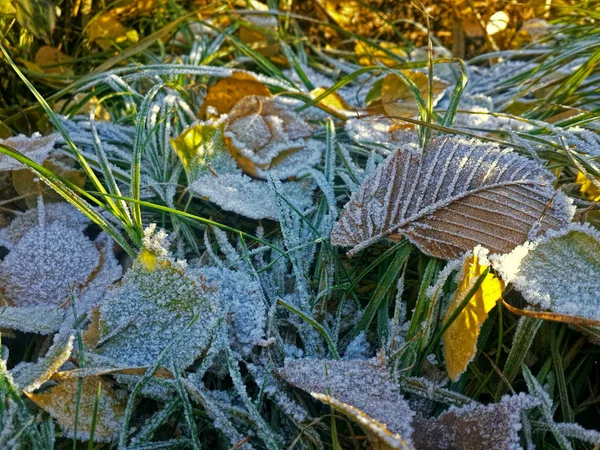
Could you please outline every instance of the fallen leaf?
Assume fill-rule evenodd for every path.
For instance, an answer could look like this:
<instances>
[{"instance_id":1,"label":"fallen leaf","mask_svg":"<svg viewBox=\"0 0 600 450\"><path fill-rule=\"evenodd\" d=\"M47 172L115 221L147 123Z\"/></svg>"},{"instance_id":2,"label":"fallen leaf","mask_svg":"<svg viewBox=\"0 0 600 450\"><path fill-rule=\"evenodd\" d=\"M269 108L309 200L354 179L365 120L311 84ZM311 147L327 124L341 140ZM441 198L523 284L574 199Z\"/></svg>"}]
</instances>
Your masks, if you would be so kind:
<instances>
[{"instance_id":1,"label":"fallen leaf","mask_svg":"<svg viewBox=\"0 0 600 450\"><path fill-rule=\"evenodd\" d=\"M200 122L187 128L176 138L171 138L171 145L181 161L188 176L188 180L195 180L199 172L209 166L212 159L218 154L226 150L226 146L222 134L222 127L207 123Z\"/></svg>"},{"instance_id":2,"label":"fallen leaf","mask_svg":"<svg viewBox=\"0 0 600 450\"><path fill-rule=\"evenodd\" d=\"M95 18L89 25L86 31L90 42L97 43L104 51L112 48L115 43L121 43L128 40L128 32L122 24L109 13L103 13Z\"/></svg>"},{"instance_id":3,"label":"fallen leaf","mask_svg":"<svg viewBox=\"0 0 600 450\"><path fill-rule=\"evenodd\" d=\"M208 109L213 107L216 111L217 115L228 113L240 100L247 96L251 96L270 97L271 95L267 87L251 74L244 72L234 72L232 76L220 80L209 88L199 112L199 117L203 118L209 114Z\"/></svg>"},{"instance_id":4,"label":"fallen leaf","mask_svg":"<svg viewBox=\"0 0 600 450\"><path fill-rule=\"evenodd\" d=\"M402 63L402 60L406 59L409 56L403 48L391 42L379 42L378 45L385 50L383 50L362 41L356 43L354 50L355 54L358 59L359 64L366 66L375 65L379 63L389 67L395 66ZM390 53L398 57L398 59L393 58L389 53Z\"/></svg>"},{"instance_id":5,"label":"fallen leaf","mask_svg":"<svg viewBox=\"0 0 600 450\"><path fill-rule=\"evenodd\" d=\"M63 197L49 186L37 178L35 174L26 168L21 170L17 170L12 172L13 185L18 194L24 197L28 207L32 208L36 206L38 201L38 196L41 194L45 202L59 202L64 201ZM77 186L81 188L85 185L86 177L84 170L79 170L69 167L57 160L53 161L50 157L43 162L43 166L47 169L58 175Z\"/></svg>"},{"instance_id":6,"label":"fallen leaf","mask_svg":"<svg viewBox=\"0 0 600 450\"><path fill-rule=\"evenodd\" d=\"M49 74L56 74L68 76L72 76L74 74L72 66L68 63L73 59L54 47L45 45L39 48L35 56L34 60L44 73Z\"/></svg>"},{"instance_id":7,"label":"fallen leaf","mask_svg":"<svg viewBox=\"0 0 600 450\"><path fill-rule=\"evenodd\" d=\"M489 272L479 288L468 303L446 331L443 336L444 352L446 363L446 369L451 380L455 380L466 370L467 366L473 359L477 350L477 341L481 327L501 296L504 288L504 282ZM457 288L453 295L444 318L445 322L461 303L488 266L481 265L477 255L473 254L466 257L464 261Z\"/></svg>"},{"instance_id":8,"label":"fallen leaf","mask_svg":"<svg viewBox=\"0 0 600 450\"><path fill-rule=\"evenodd\" d=\"M506 29L509 23L510 19L507 13L503 11L498 11L491 16L488 21L486 25L486 31L488 35L493 35L503 31Z\"/></svg>"},{"instance_id":9,"label":"fallen leaf","mask_svg":"<svg viewBox=\"0 0 600 450\"><path fill-rule=\"evenodd\" d=\"M386 236L397 241L404 235L426 254L448 260L456 259L479 244L495 253L507 253L525 242L531 233L539 234L551 229L558 229L569 223L574 213L570 200L561 192L553 188L554 176L537 163L506 149L502 150L494 144L453 137L432 140L422 153L403 148L392 155L368 177L346 205L331 234L332 245L352 246L349 256Z\"/></svg>"},{"instance_id":10,"label":"fallen leaf","mask_svg":"<svg viewBox=\"0 0 600 450\"><path fill-rule=\"evenodd\" d=\"M412 449L412 431L411 422L414 414L400 392L399 384L390 379L384 362L377 360L345 360L341 361L302 359L286 362L285 367L279 371L279 375L289 383L339 410L353 420L365 430L373 447L380 449Z\"/></svg>"},{"instance_id":11,"label":"fallen leaf","mask_svg":"<svg viewBox=\"0 0 600 450\"><path fill-rule=\"evenodd\" d=\"M367 96L367 111L373 115L403 116L414 117L418 117L419 113L419 106L415 96L409 87L400 76L394 73L390 73L384 77L381 81L374 84ZM414 83L422 98L426 106L429 87L428 86L428 77L424 72L408 71L401 71L405 76ZM448 83L434 77L433 82L433 106L435 106L443 96Z\"/></svg>"},{"instance_id":12,"label":"fallen leaf","mask_svg":"<svg viewBox=\"0 0 600 450\"><path fill-rule=\"evenodd\" d=\"M522 294L523 298L532 306L563 315L576 316L594 320L600 320L600 302L597 294L600 287L600 233L589 225L571 224L559 231L553 231L533 242L528 242L516 248L509 254L489 257L493 265L505 281L512 283L513 287Z\"/></svg>"},{"instance_id":13,"label":"fallen leaf","mask_svg":"<svg viewBox=\"0 0 600 450\"><path fill-rule=\"evenodd\" d=\"M229 113L224 130L227 146L242 171L256 178L266 178L267 174L282 179L287 179L299 174L306 168L316 165L320 158L322 147L317 141L311 139L314 128L298 114L286 108L279 100L271 97L246 96L236 104Z\"/></svg>"},{"instance_id":14,"label":"fallen leaf","mask_svg":"<svg viewBox=\"0 0 600 450\"><path fill-rule=\"evenodd\" d=\"M513 396L504 396L499 403L484 405L475 402L459 408L453 407L436 418L426 419L417 415L413 423L414 428L413 439L418 450L449 450L453 449L484 450L512 450L521 448L519 431L522 427L521 418L521 413L539 405L539 401L535 397L521 393Z\"/></svg>"},{"instance_id":15,"label":"fallen leaf","mask_svg":"<svg viewBox=\"0 0 600 450\"><path fill-rule=\"evenodd\" d=\"M82 378L82 390L79 405L78 415L76 416L79 378L71 378L62 380L56 385L41 393L27 394L30 399L54 418L59 426L63 429L68 437L73 437L76 417L77 417L77 439L88 440L92 429L97 392L100 383L100 395L98 401L98 411L95 422L94 442L109 442L117 437L122 425L126 404L125 399L118 397L109 379L95 376Z\"/></svg>"},{"instance_id":16,"label":"fallen leaf","mask_svg":"<svg viewBox=\"0 0 600 450\"><path fill-rule=\"evenodd\" d=\"M277 20L275 16L249 14L244 17L253 27L241 26L239 36L241 40L262 55L270 58L275 56L279 53L280 47L276 38L277 26ZM272 32L270 33L261 32L260 28Z\"/></svg>"},{"instance_id":17,"label":"fallen leaf","mask_svg":"<svg viewBox=\"0 0 600 450\"><path fill-rule=\"evenodd\" d=\"M581 185L580 190L581 194L586 198L595 202L600 201L600 188L591 180L585 175L581 172L578 172L576 179L576 183Z\"/></svg>"},{"instance_id":18,"label":"fallen leaf","mask_svg":"<svg viewBox=\"0 0 600 450\"><path fill-rule=\"evenodd\" d=\"M318 106L319 105L327 109L331 109L338 112L346 113L352 110L352 109L338 92L332 92L325 97L319 101ZM324 93L328 89L321 87L313 89L310 93L313 98L316 98Z\"/></svg>"},{"instance_id":19,"label":"fallen leaf","mask_svg":"<svg viewBox=\"0 0 600 450\"><path fill-rule=\"evenodd\" d=\"M54 146L59 137L57 133L46 136L36 132L29 137L22 135L15 136L5 139L0 139L0 144L8 146L20 152L38 164L42 164L43 162L54 149ZM0 154L0 171L11 171L25 168L20 162L4 154Z\"/></svg>"}]
</instances>

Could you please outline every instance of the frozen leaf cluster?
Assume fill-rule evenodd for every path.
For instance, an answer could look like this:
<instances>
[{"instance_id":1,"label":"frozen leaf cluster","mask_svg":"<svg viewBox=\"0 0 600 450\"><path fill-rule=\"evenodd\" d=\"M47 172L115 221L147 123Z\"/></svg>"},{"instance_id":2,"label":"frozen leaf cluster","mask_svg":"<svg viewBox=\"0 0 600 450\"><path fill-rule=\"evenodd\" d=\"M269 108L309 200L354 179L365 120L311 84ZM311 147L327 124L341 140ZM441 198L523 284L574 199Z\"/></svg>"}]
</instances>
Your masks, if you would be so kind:
<instances>
[{"instance_id":1,"label":"frozen leaf cluster","mask_svg":"<svg viewBox=\"0 0 600 450\"><path fill-rule=\"evenodd\" d=\"M433 139L422 153L401 149L391 156L368 177L346 205L342 214L331 234L331 244L353 247L349 254L353 254L384 237L397 240L404 235L427 254L446 259L455 259L479 244L496 253L505 253L524 243L530 235L561 228L570 221L573 214L569 199L551 186L554 176L536 163L507 149L501 149L492 144L458 138Z\"/></svg>"}]
</instances>

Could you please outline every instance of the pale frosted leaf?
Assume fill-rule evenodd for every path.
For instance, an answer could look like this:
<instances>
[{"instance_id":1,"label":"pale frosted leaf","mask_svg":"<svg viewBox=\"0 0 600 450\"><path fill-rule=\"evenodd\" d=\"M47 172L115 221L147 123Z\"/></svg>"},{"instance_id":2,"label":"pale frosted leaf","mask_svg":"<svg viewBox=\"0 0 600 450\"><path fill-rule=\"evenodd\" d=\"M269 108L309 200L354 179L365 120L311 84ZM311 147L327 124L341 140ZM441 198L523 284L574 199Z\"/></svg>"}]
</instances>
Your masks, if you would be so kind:
<instances>
[{"instance_id":1,"label":"pale frosted leaf","mask_svg":"<svg viewBox=\"0 0 600 450\"><path fill-rule=\"evenodd\" d=\"M214 172L207 170L198 175L197 179L189 185L190 190L204 198L216 204L225 210L234 212L253 219L261 219L266 218L274 220L278 219L277 194L268 182L252 178L244 173L237 165L234 159L228 154L221 154L214 158L211 165ZM313 184L311 180L302 180L282 183L282 194L292 202L299 210L304 211L312 205Z\"/></svg>"},{"instance_id":2,"label":"pale frosted leaf","mask_svg":"<svg viewBox=\"0 0 600 450\"><path fill-rule=\"evenodd\" d=\"M506 255L491 258L494 266L505 280L513 285L531 305L560 314L583 317L594 320L600 320L600 301L598 294L600 287L600 233L588 225L571 224L570 226L557 232L552 232L537 241L525 243Z\"/></svg>"},{"instance_id":3,"label":"pale frosted leaf","mask_svg":"<svg viewBox=\"0 0 600 450\"><path fill-rule=\"evenodd\" d=\"M18 330L24 332L44 334L44 335L53 333L59 329L66 311L56 306L34 306L14 307L8 306L0 308L0 328L7 328L13 330Z\"/></svg>"},{"instance_id":4,"label":"pale frosted leaf","mask_svg":"<svg viewBox=\"0 0 600 450\"><path fill-rule=\"evenodd\" d=\"M95 246L81 231L61 222L54 222L41 226L28 230L0 264L0 288L11 304L15 306L50 305L62 305L74 288L85 285L96 270L100 268L100 254Z\"/></svg>"},{"instance_id":5,"label":"pale frosted leaf","mask_svg":"<svg viewBox=\"0 0 600 450\"><path fill-rule=\"evenodd\" d=\"M54 148L54 145L60 135L52 134L47 136L43 136L36 132L30 137L20 135L4 139L0 139L1 144L14 148L38 164L42 163ZM9 171L23 169L26 167L14 159L6 155L2 154L0 157L0 171Z\"/></svg>"},{"instance_id":6,"label":"pale frosted leaf","mask_svg":"<svg viewBox=\"0 0 600 450\"><path fill-rule=\"evenodd\" d=\"M10 249L16 244L27 231L40 225L40 212L37 207L16 215L7 228L0 229L0 244L5 246ZM43 206L44 210L42 214L45 219L45 223L50 223L58 221L62 222L71 228L82 231L89 225L90 220L69 203L62 202L60 203L48 203Z\"/></svg>"},{"instance_id":7,"label":"pale frosted leaf","mask_svg":"<svg viewBox=\"0 0 600 450\"><path fill-rule=\"evenodd\" d=\"M54 341L45 356L41 357L34 363L23 362L19 364L12 370L12 374L17 385L21 387L25 393L30 393L40 388L42 384L49 380L69 358L73 349L74 334L70 333L59 333L54 337Z\"/></svg>"},{"instance_id":8,"label":"pale frosted leaf","mask_svg":"<svg viewBox=\"0 0 600 450\"><path fill-rule=\"evenodd\" d=\"M385 364L378 360L346 360L340 361L303 359L287 362L284 368L280 370L280 376L292 385L303 390L320 399L333 400L329 403L345 408L365 420L361 425L365 425L380 438L384 435L391 440L386 442L394 448L411 448L412 428L410 424L414 415L400 392L400 387L389 378Z\"/></svg>"},{"instance_id":9,"label":"pale frosted leaf","mask_svg":"<svg viewBox=\"0 0 600 450\"><path fill-rule=\"evenodd\" d=\"M530 234L560 228L569 222L573 213L569 200L552 186L555 177L536 163L507 149L503 150L492 144L452 137L433 140L422 154L404 149L399 150L366 179L347 204L331 235L331 242L335 245L352 246L351 255L384 237L395 239L405 236L427 254L445 259L455 259L479 244L495 253L506 253L526 241Z\"/></svg>"},{"instance_id":10,"label":"pale frosted leaf","mask_svg":"<svg viewBox=\"0 0 600 450\"><path fill-rule=\"evenodd\" d=\"M101 303L98 322L99 334L96 352L122 366L152 366L167 347L173 344L163 364L176 363L180 369L191 365L207 346L220 314L218 305L215 299L215 287L209 285L205 278L187 268L185 262L172 260L163 244L167 236L162 230L154 234L154 226L146 229L144 241L145 248L140 253L133 266L124 276L119 285L107 292Z\"/></svg>"},{"instance_id":11,"label":"pale frosted leaf","mask_svg":"<svg viewBox=\"0 0 600 450\"><path fill-rule=\"evenodd\" d=\"M522 427L521 420L521 412L537 406L539 402L534 397L524 394L509 396L504 396L499 403L486 405L474 403L459 408L453 407L437 418L427 419L417 416L413 422L414 429L413 438L416 448L420 450L452 450L456 449L483 450L514 450L521 449L519 433Z\"/></svg>"},{"instance_id":12,"label":"pale frosted leaf","mask_svg":"<svg viewBox=\"0 0 600 450\"><path fill-rule=\"evenodd\" d=\"M92 422L98 384L101 383L101 390L98 405L98 412L95 425L94 442L109 442L117 437L122 425L126 402L124 398L120 398L113 388L109 379L98 377L83 377L82 392L77 419L77 438L84 440L89 439L92 426ZM57 385L40 393L27 395L31 400L51 415L69 437L73 436L76 414L76 409L78 394L78 378L70 378L59 381Z\"/></svg>"}]
</instances>

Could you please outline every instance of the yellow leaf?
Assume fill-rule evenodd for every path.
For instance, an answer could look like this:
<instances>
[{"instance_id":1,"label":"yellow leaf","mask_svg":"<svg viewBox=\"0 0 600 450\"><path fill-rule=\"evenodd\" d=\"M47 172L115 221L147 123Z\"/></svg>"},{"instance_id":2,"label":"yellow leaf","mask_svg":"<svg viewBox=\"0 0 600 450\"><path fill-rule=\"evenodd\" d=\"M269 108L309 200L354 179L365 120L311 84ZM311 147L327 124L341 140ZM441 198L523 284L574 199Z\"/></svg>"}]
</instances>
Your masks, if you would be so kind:
<instances>
[{"instance_id":1,"label":"yellow leaf","mask_svg":"<svg viewBox=\"0 0 600 450\"><path fill-rule=\"evenodd\" d=\"M109 380L97 376L83 377L78 419L78 439L89 440L92 425L98 385L101 383L97 417L95 425L94 442L109 442L119 435L126 404L124 400L118 398ZM50 414L69 436L73 436L76 414L76 407L78 395L78 377L63 379L55 386L39 394L25 394L36 404Z\"/></svg>"},{"instance_id":2,"label":"yellow leaf","mask_svg":"<svg viewBox=\"0 0 600 450\"><path fill-rule=\"evenodd\" d=\"M600 189L589 179L581 172L578 172L576 180L576 183L581 184L580 193L586 198L593 201L600 201Z\"/></svg>"},{"instance_id":3,"label":"yellow leaf","mask_svg":"<svg viewBox=\"0 0 600 450\"><path fill-rule=\"evenodd\" d=\"M344 100L339 93L333 92L325 97L319 101L319 105L326 108L331 109L338 111L349 111L352 109ZM321 87L317 87L311 91L311 95L316 98L324 93L326 89Z\"/></svg>"},{"instance_id":4,"label":"yellow leaf","mask_svg":"<svg viewBox=\"0 0 600 450\"><path fill-rule=\"evenodd\" d=\"M214 108L218 114L223 114L228 113L243 97L250 96L271 97L270 92L265 85L252 75L244 72L236 72L230 77L224 78L208 89L204 102L199 112L199 117L207 116L207 109L210 107Z\"/></svg>"},{"instance_id":5,"label":"yellow leaf","mask_svg":"<svg viewBox=\"0 0 600 450\"><path fill-rule=\"evenodd\" d=\"M89 40L96 43L105 50L110 49L113 45L113 43L119 43L128 40L127 31L123 25L109 13L104 13L97 17L92 21L87 29Z\"/></svg>"},{"instance_id":6,"label":"yellow leaf","mask_svg":"<svg viewBox=\"0 0 600 450\"><path fill-rule=\"evenodd\" d=\"M59 50L51 46L46 45L39 48L35 56L35 62L41 69L43 73L52 74L57 74L70 76L73 75L73 70L71 66L67 64L73 59L66 55Z\"/></svg>"},{"instance_id":7,"label":"yellow leaf","mask_svg":"<svg viewBox=\"0 0 600 450\"><path fill-rule=\"evenodd\" d=\"M199 123L185 129L177 138L171 138L171 144L176 153L179 157L189 177L194 178L198 170L207 167L212 159L219 151L223 150L220 144L224 145L221 129L205 123Z\"/></svg>"},{"instance_id":8,"label":"yellow leaf","mask_svg":"<svg viewBox=\"0 0 600 450\"><path fill-rule=\"evenodd\" d=\"M455 380L466 370L468 363L475 357L477 342L481 327L491 311L501 297L504 286L504 282L492 274L488 273L482 284L465 307L443 335L444 350L447 371L450 378ZM486 269L487 267L480 264L477 255L467 256L463 264L459 284L449 306L444 320L448 319L464 299L466 295Z\"/></svg>"},{"instance_id":9,"label":"yellow leaf","mask_svg":"<svg viewBox=\"0 0 600 450\"><path fill-rule=\"evenodd\" d=\"M319 4L330 18L341 27L348 27L354 22L356 22L360 20L361 5L359 1L355 0L317 0Z\"/></svg>"},{"instance_id":10,"label":"yellow leaf","mask_svg":"<svg viewBox=\"0 0 600 450\"><path fill-rule=\"evenodd\" d=\"M11 1L9 0L0 0L0 16L12 16L16 15L16 10Z\"/></svg>"},{"instance_id":11,"label":"yellow leaf","mask_svg":"<svg viewBox=\"0 0 600 450\"><path fill-rule=\"evenodd\" d=\"M386 52L376 47L370 45L364 42L358 42L355 46L354 50L360 64L365 66L374 65L380 63L389 67L397 65L401 63L398 59L394 59ZM395 44L390 42L380 42L379 46L387 50L391 53L398 56L399 59L405 59L408 55L402 48Z\"/></svg>"},{"instance_id":12,"label":"yellow leaf","mask_svg":"<svg viewBox=\"0 0 600 450\"><path fill-rule=\"evenodd\" d=\"M381 91L381 95L380 100L372 103L368 109L372 114L384 114L390 116L401 116L416 117L419 113L418 103L413 93L401 77L393 73L385 76L380 87ZM402 71L403 74L415 84L425 104L427 103L428 87L428 77L424 72L408 71ZM433 79L433 106L439 101L448 85L446 82L438 79Z\"/></svg>"},{"instance_id":13,"label":"yellow leaf","mask_svg":"<svg viewBox=\"0 0 600 450\"><path fill-rule=\"evenodd\" d=\"M503 11L498 11L491 16L486 25L486 30L487 34L492 35L496 34L505 30L509 23L509 17L507 13Z\"/></svg>"}]
</instances>

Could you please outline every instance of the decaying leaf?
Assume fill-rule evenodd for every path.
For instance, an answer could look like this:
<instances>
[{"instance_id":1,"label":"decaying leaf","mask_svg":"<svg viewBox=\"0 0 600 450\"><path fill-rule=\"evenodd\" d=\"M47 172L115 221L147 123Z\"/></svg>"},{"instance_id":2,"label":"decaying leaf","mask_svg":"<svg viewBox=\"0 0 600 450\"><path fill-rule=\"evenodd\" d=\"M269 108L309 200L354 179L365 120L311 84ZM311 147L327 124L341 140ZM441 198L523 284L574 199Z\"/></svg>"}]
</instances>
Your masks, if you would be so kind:
<instances>
[{"instance_id":1,"label":"decaying leaf","mask_svg":"<svg viewBox=\"0 0 600 450\"><path fill-rule=\"evenodd\" d=\"M573 214L573 207L565 195L553 188L554 177L538 164L507 149L502 150L495 145L478 141L451 137L432 140L422 154L401 148L368 177L346 205L331 234L331 242L335 245L352 246L351 255L384 237L398 240L404 235L426 254L449 260L456 259L477 245L481 245L494 253L507 253L526 241L530 235L543 233L550 229L558 229L569 223Z\"/></svg>"},{"instance_id":2,"label":"decaying leaf","mask_svg":"<svg viewBox=\"0 0 600 450\"><path fill-rule=\"evenodd\" d=\"M83 378L78 415L76 416L76 410L78 394L78 378L69 378L59 381L57 385L41 393L27 394L31 400L51 415L64 431L67 436L72 437L74 432L75 418L77 417L77 438L84 440L89 439L93 421L98 385L101 384L94 435L94 442L109 442L117 437L122 425L126 403L125 399L118 397L109 379L91 376Z\"/></svg>"},{"instance_id":3,"label":"decaying leaf","mask_svg":"<svg viewBox=\"0 0 600 450\"><path fill-rule=\"evenodd\" d=\"M38 164L42 164L54 148L54 145L59 137L59 134L52 134L47 136L43 136L36 132L30 137L20 135L4 139L0 139L0 143L13 148L20 152ZM4 154L0 154L0 171L9 171L23 169L23 165L14 159Z\"/></svg>"},{"instance_id":4,"label":"decaying leaf","mask_svg":"<svg viewBox=\"0 0 600 450\"><path fill-rule=\"evenodd\" d=\"M600 286L600 233L589 225L573 224L558 231L553 231L533 242L528 242L516 248L510 254L491 257L492 263L506 282L510 282L531 305L563 315L578 316L594 320L600 320L600 304L598 297Z\"/></svg>"},{"instance_id":5,"label":"decaying leaf","mask_svg":"<svg viewBox=\"0 0 600 450\"><path fill-rule=\"evenodd\" d=\"M264 84L259 81L256 77L246 72L234 72L232 76L220 80L208 89L204 102L199 112L199 117L204 118L209 112L209 108L216 110L216 114L226 114L241 100L247 96L271 97L270 92Z\"/></svg>"},{"instance_id":6,"label":"decaying leaf","mask_svg":"<svg viewBox=\"0 0 600 450\"><path fill-rule=\"evenodd\" d=\"M214 289L196 272L186 267L186 263L173 260L164 246L166 235L163 231L154 233L155 227L148 227L145 233L144 248L130 270L126 273L117 287L108 291L100 304L98 325L99 335L95 352L114 361L118 366L135 367L145 367L154 365L165 348L172 345L162 364L168 367L173 362L180 368L185 368L194 362L208 345L220 316L219 305L215 298Z\"/></svg>"},{"instance_id":7,"label":"decaying leaf","mask_svg":"<svg viewBox=\"0 0 600 450\"><path fill-rule=\"evenodd\" d=\"M322 143L311 139L313 128L298 114L291 111L277 99L257 96L246 96L233 107L226 121L224 133L230 152L244 172L258 178L266 178L268 174L281 180L302 174L302 170L313 166L319 162L322 151Z\"/></svg>"},{"instance_id":8,"label":"decaying leaf","mask_svg":"<svg viewBox=\"0 0 600 450\"><path fill-rule=\"evenodd\" d=\"M411 437L413 433L411 423L414 414L400 393L398 384L389 379L385 363L379 360L350 360L338 361L301 359L287 362L284 368L279 372L281 377L292 385L309 393L318 399L330 404L357 422L369 435L375 448L411 449L412 445Z\"/></svg>"},{"instance_id":9,"label":"decaying leaf","mask_svg":"<svg viewBox=\"0 0 600 450\"><path fill-rule=\"evenodd\" d=\"M30 393L38 389L56 373L60 368L69 358L73 349L74 334L70 333L59 333L55 335L53 343L44 357L40 357L36 363L23 362L17 365L11 372L16 384L26 393Z\"/></svg>"},{"instance_id":10,"label":"decaying leaf","mask_svg":"<svg viewBox=\"0 0 600 450\"><path fill-rule=\"evenodd\" d=\"M503 397L499 403L484 405L475 403L458 408L454 407L437 418L425 419L417 415L413 423L414 430L413 439L417 450L511 450L520 449L520 441L519 432L522 427L521 420L521 412L535 407L539 404L538 399L522 393L517 395Z\"/></svg>"},{"instance_id":11,"label":"decaying leaf","mask_svg":"<svg viewBox=\"0 0 600 450\"><path fill-rule=\"evenodd\" d=\"M369 113L375 115L400 116L417 117L419 114L419 107L414 94L400 76L394 73L390 73L382 79L377 81L373 86L367 97ZM418 90L426 106L427 100L429 88L429 83L427 74L415 71L402 71L403 75L413 82ZM443 96L449 84L437 78L433 78L433 106L435 106Z\"/></svg>"},{"instance_id":12,"label":"decaying leaf","mask_svg":"<svg viewBox=\"0 0 600 450\"><path fill-rule=\"evenodd\" d=\"M477 341L481 327L496 303L501 297L504 286L504 283L493 274L488 273L481 285L469 302L443 335L444 351L447 372L451 379L455 380L465 371L468 364L474 357L476 353ZM458 277L460 281L449 305L444 320L445 322L461 303L467 294L474 286L479 277L483 274L487 266L481 264L477 254L470 254L465 258L461 272Z\"/></svg>"},{"instance_id":13,"label":"decaying leaf","mask_svg":"<svg viewBox=\"0 0 600 450\"><path fill-rule=\"evenodd\" d=\"M95 17L86 30L90 41L98 44L103 50L109 50L116 43L121 43L128 40L134 42L138 40L139 36L135 30L129 31L109 12L107 12Z\"/></svg>"}]
</instances>

